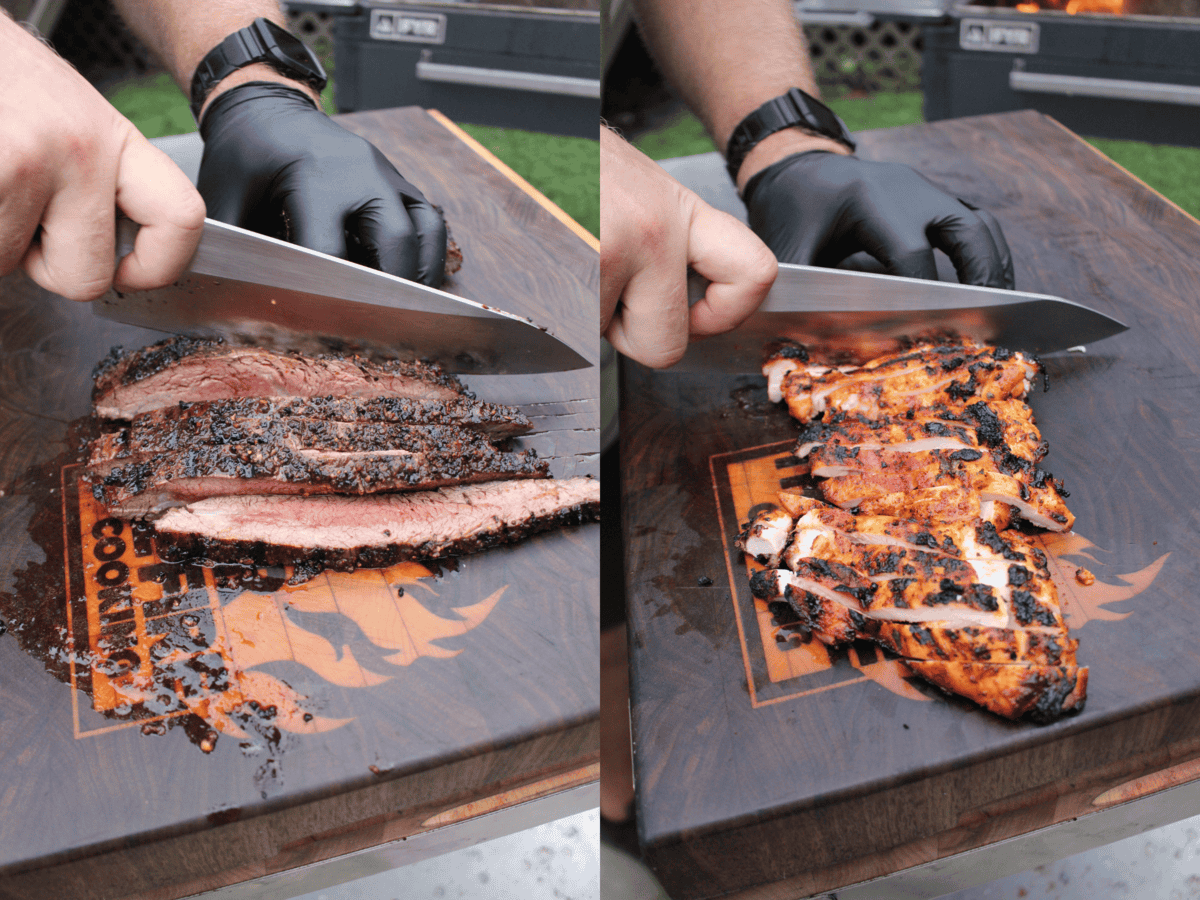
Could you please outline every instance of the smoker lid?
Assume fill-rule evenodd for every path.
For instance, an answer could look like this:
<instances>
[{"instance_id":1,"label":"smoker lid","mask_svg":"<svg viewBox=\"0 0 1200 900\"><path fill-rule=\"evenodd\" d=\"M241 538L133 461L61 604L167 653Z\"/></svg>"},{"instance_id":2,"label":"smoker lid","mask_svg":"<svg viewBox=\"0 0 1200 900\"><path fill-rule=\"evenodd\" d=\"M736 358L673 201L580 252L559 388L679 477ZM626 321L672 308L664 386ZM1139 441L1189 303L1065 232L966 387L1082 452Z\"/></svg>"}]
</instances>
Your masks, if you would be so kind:
<instances>
[{"instance_id":1,"label":"smoker lid","mask_svg":"<svg viewBox=\"0 0 1200 900\"><path fill-rule=\"evenodd\" d=\"M936 19L945 17L952 0L797 0L792 4L796 17L803 22L820 22L827 21L831 24L853 24L853 17L857 14L868 19L861 24L869 24L869 18L900 19Z\"/></svg>"},{"instance_id":2,"label":"smoker lid","mask_svg":"<svg viewBox=\"0 0 1200 900\"><path fill-rule=\"evenodd\" d=\"M1114 13L1095 8L1093 3L1085 2L1077 12L1068 10L1069 0L963 0L950 0L949 12L956 16L1006 14L1025 16L1030 14L1059 16L1068 15L1092 18L1163 21L1172 20L1194 25L1200 17L1200 0L1123 0L1123 12ZM1034 12L1017 9L1018 3L1035 2L1040 8Z\"/></svg>"}]
</instances>

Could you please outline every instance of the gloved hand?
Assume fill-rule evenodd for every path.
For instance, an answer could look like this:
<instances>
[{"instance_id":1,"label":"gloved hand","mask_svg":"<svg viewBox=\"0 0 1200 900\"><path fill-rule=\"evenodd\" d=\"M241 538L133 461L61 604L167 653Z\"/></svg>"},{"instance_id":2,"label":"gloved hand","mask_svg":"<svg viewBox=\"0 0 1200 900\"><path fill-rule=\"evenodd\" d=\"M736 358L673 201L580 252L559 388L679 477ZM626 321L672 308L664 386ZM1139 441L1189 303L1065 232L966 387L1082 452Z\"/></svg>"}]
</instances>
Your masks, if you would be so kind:
<instances>
[{"instance_id":1,"label":"gloved hand","mask_svg":"<svg viewBox=\"0 0 1200 900\"><path fill-rule=\"evenodd\" d=\"M252 82L230 89L213 100L200 122L204 149L198 184L210 217L435 287L442 285L448 236L441 216L415 187L406 181L375 146L331 121L303 91L274 82Z\"/></svg>"},{"instance_id":2,"label":"gloved hand","mask_svg":"<svg viewBox=\"0 0 1200 900\"><path fill-rule=\"evenodd\" d=\"M882 263L888 275L937 279L933 248L941 249L951 258L961 283L1014 289L1013 260L998 222L990 213L951 197L909 167L895 163L874 162L824 151L812 151L789 156L753 175L742 194L749 213L749 223L782 262L833 267L859 250L866 252Z\"/></svg>"}]
</instances>

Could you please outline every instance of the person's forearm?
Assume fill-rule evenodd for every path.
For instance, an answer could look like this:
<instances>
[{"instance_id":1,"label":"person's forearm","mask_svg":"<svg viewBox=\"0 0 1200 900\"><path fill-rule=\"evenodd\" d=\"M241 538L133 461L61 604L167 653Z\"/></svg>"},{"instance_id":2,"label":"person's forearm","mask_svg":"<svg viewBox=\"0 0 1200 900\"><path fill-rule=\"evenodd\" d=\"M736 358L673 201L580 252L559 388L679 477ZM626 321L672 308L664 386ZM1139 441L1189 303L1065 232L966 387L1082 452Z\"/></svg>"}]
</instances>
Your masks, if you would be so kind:
<instances>
[{"instance_id":1,"label":"person's forearm","mask_svg":"<svg viewBox=\"0 0 1200 900\"><path fill-rule=\"evenodd\" d=\"M250 24L261 16L286 27L286 19L277 0L206 0L202 4L192 0L114 0L118 10L134 32L164 63L185 94L190 95L192 78L196 68L205 55L230 34ZM208 96L205 107L222 92L243 83L258 80L278 81L299 87L319 102L319 96L308 86L285 77L264 63L256 63L238 70L220 82Z\"/></svg>"},{"instance_id":2,"label":"person's forearm","mask_svg":"<svg viewBox=\"0 0 1200 900\"><path fill-rule=\"evenodd\" d=\"M667 78L699 117L723 153L735 127L748 113L794 86L819 98L804 39L787 0L635 0L639 27L651 51ZM747 157L737 177L739 189L756 171L785 156L808 149L825 149L843 153L848 152L839 142L790 129L763 140Z\"/></svg>"}]
</instances>

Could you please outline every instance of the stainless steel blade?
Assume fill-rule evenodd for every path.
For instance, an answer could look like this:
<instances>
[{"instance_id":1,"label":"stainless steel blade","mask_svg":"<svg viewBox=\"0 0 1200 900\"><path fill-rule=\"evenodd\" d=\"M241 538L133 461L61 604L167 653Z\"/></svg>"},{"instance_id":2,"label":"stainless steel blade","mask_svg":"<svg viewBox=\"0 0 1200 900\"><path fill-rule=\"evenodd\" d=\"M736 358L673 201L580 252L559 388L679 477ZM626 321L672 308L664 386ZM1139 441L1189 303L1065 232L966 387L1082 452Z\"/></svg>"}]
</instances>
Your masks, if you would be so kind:
<instances>
[{"instance_id":1,"label":"stainless steel blade","mask_svg":"<svg viewBox=\"0 0 1200 900\"><path fill-rule=\"evenodd\" d=\"M778 278L760 309L733 332L694 340L675 371L759 372L764 345L782 338L866 357L890 350L898 339L916 337L924 333L952 333L1016 350L1045 353L1094 342L1126 330L1128 326L1094 309L1054 296L826 268L781 264ZM689 302L702 298L708 281L689 272Z\"/></svg>"},{"instance_id":2,"label":"stainless steel blade","mask_svg":"<svg viewBox=\"0 0 1200 900\"><path fill-rule=\"evenodd\" d=\"M92 304L96 315L160 331L250 341L265 346L314 352L333 348L378 353L393 357L431 359L455 373L542 373L590 367L585 357L528 319L372 269L209 219L189 271L176 283L157 290L123 293L110 291ZM118 222L118 255L129 253L138 228L133 222Z\"/></svg>"}]
</instances>

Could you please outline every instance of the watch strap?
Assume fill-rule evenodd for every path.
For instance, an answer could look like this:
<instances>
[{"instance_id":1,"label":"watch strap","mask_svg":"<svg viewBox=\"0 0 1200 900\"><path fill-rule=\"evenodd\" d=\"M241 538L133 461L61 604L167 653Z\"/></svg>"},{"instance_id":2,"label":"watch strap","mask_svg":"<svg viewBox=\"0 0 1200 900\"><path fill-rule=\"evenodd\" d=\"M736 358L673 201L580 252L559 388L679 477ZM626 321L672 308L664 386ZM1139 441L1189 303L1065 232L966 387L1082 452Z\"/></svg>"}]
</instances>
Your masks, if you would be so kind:
<instances>
[{"instance_id":1,"label":"watch strap","mask_svg":"<svg viewBox=\"0 0 1200 900\"><path fill-rule=\"evenodd\" d=\"M792 88L786 93L768 101L745 117L734 130L729 140L726 155L726 168L734 182L746 156L756 145L770 135L790 127L800 127L807 131L837 140L853 151L856 145L844 123L829 107L797 88Z\"/></svg>"},{"instance_id":2,"label":"watch strap","mask_svg":"<svg viewBox=\"0 0 1200 900\"><path fill-rule=\"evenodd\" d=\"M232 72L256 62L265 62L284 75L306 83L319 92L327 84L327 76L319 61L309 48L278 25L265 18L258 18L252 24L229 35L210 51L198 65L192 79L190 105L193 116L198 120L202 107L213 87Z\"/></svg>"}]
</instances>

